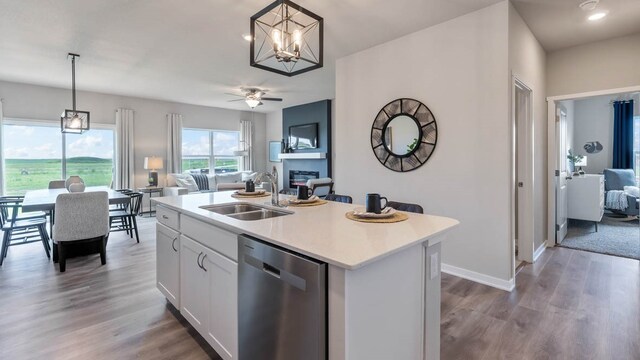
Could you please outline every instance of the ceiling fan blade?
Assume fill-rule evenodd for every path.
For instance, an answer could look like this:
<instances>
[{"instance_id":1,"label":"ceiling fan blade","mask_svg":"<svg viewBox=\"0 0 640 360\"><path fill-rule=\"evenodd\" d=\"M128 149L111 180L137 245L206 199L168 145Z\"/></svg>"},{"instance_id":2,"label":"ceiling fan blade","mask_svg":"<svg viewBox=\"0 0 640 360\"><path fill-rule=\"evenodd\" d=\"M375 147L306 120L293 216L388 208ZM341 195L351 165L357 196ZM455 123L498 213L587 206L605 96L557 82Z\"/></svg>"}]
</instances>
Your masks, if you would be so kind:
<instances>
[{"instance_id":1,"label":"ceiling fan blade","mask_svg":"<svg viewBox=\"0 0 640 360\"><path fill-rule=\"evenodd\" d=\"M245 101L245 99L243 98L241 99L228 100L227 102L234 102L241 101Z\"/></svg>"},{"instance_id":2,"label":"ceiling fan blade","mask_svg":"<svg viewBox=\"0 0 640 360\"><path fill-rule=\"evenodd\" d=\"M261 100L270 101L283 101L283 99L281 98L276 98L262 97Z\"/></svg>"}]
</instances>

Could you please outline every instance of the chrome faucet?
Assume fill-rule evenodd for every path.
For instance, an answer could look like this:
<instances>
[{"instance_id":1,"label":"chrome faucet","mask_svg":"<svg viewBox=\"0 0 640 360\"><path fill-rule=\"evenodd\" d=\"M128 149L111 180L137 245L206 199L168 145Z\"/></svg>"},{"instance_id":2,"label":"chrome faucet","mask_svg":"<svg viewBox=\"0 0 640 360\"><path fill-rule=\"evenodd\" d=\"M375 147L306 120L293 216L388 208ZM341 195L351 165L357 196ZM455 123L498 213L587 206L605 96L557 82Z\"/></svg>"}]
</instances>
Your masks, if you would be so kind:
<instances>
[{"instance_id":1,"label":"chrome faucet","mask_svg":"<svg viewBox=\"0 0 640 360\"><path fill-rule=\"evenodd\" d=\"M277 170L274 165L272 173L265 172L259 174L256 178L256 182L262 183L266 178L271 184L271 205L280 207L279 201L278 182L278 174Z\"/></svg>"}]
</instances>

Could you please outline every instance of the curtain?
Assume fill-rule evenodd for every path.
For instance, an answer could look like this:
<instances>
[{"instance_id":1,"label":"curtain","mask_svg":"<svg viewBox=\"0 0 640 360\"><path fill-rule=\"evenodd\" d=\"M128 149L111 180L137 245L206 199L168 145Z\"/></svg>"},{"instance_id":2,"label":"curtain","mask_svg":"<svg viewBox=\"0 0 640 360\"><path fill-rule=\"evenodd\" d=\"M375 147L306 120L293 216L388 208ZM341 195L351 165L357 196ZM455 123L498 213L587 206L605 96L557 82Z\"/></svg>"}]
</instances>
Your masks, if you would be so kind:
<instances>
[{"instance_id":1,"label":"curtain","mask_svg":"<svg viewBox=\"0 0 640 360\"><path fill-rule=\"evenodd\" d=\"M0 99L0 195L4 195L4 160L4 153L2 144L3 132L3 99Z\"/></svg>"},{"instance_id":2,"label":"curtain","mask_svg":"<svg viewBox=\"0 0 640 360\"><path fill-rule=\"evenodd\" d=\"M167 114L168 127L167 148L167 173L181 173L182 151L182 115L178 114Z\"/></svg>"},{"instance_id":3,"label":"curtain","mask_svg":"<svg viewBox=\"0 0 640 360\"><path fill-rule=\"evenodd\" d=\"M613 145L613 168L620 169L633 169L633 110L634 104L632 99L628 101L615 101L613 105L614 107L614 122Z\"/></svg>"},{"instance_id":4,"label":"curtain","mask_svg":"<svg viewBox=\"0 0 640 360\"><path fill-rule=\"evenodd\" d=\"M253 125L252 121L248 120L240 120L240 150L246 151L246 155L243 155L243 170L253 170L253 148L252 144L253 138Z\"/></svg>"},{"instance_id":5,"label":"curtain","mask_svg":"<svg viewBox=\"0 0 640 360\"><path fill-rule=\"evenodd\" d=\"M116 111L116 170L115 189L131 189L135 187L135 182L134 177L135 173L134 160L134 111L130 109L118 108Z\"/></svg>"}]
</instances>

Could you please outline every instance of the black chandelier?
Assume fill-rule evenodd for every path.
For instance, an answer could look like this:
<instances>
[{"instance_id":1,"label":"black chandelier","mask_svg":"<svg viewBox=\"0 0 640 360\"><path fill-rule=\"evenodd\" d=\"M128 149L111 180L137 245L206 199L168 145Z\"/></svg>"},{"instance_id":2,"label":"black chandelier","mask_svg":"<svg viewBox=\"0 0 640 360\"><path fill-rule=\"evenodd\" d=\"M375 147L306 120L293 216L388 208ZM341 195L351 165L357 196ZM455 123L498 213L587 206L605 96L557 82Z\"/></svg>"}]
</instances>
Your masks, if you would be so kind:
<instances>
[{"instance_id":1,"label":"black chandelier","mask_svg":"<svg viewBox=\"0 0 640 360\"><path fill-rule=\"evenodd\" d=\"M85 131L89 130L90 118L90 113L87 111L81 111L76 109L76 98L75 75L75 61L76 57L80 57L80 55L72 53L67 54L72 58L72 110L66 109L61 115L61 133L68 133L81 134Z\"/></svg>"},{"instance_id":2,"label":"black chandelier","mask_svg":"<svg viewBox=\"0 0 640 360\"><path fill-rule=\"evenodd\" d=\"M250 48L250 65L265 70L288 76L292 76L323 67L323 18L288 0L277 0L251 17L250 28L251 43Z\"/></svg>"}]
</instances>

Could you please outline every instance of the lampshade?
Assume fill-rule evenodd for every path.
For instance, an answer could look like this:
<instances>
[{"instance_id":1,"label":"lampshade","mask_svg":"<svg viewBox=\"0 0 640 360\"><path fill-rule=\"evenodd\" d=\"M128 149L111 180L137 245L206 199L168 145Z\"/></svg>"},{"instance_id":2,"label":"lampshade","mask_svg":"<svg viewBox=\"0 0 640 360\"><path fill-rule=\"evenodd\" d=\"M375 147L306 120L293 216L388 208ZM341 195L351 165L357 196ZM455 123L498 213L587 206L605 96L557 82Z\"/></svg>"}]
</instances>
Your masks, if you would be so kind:
<instances>
[{"instance_id":1,"label":"lampshade","mask_svg":"<svg viewBox=\"0 0 640 360\"><path fill-rule=\"evenodd\" d=\"M587 166L587 157L585 156L583 156L581 160L575 162L574 166L578 166L582 167L583 166Z\"/></svg>"},{"instance_id":2,"label":"lampshade","mask_svg":"<svg viewBox=\"0 0 640 360\"><path fill-rule=\"evenodd\" d=\"M245 101L249 107L253 109L254 108L261 104L261 101L256 99L247 98Z\"/></svg>"},{"instance_id":3,"label":"lampshade","mask_svg":"<svg viewBox=\"0 0 640 360\"><path fill-rule=\"evenodd\" d=\"M151 156L153 157L145 157L144 162L144 169L151 170L163 169L163 159L160 157Z\"/></svg>"}]
</instances>

